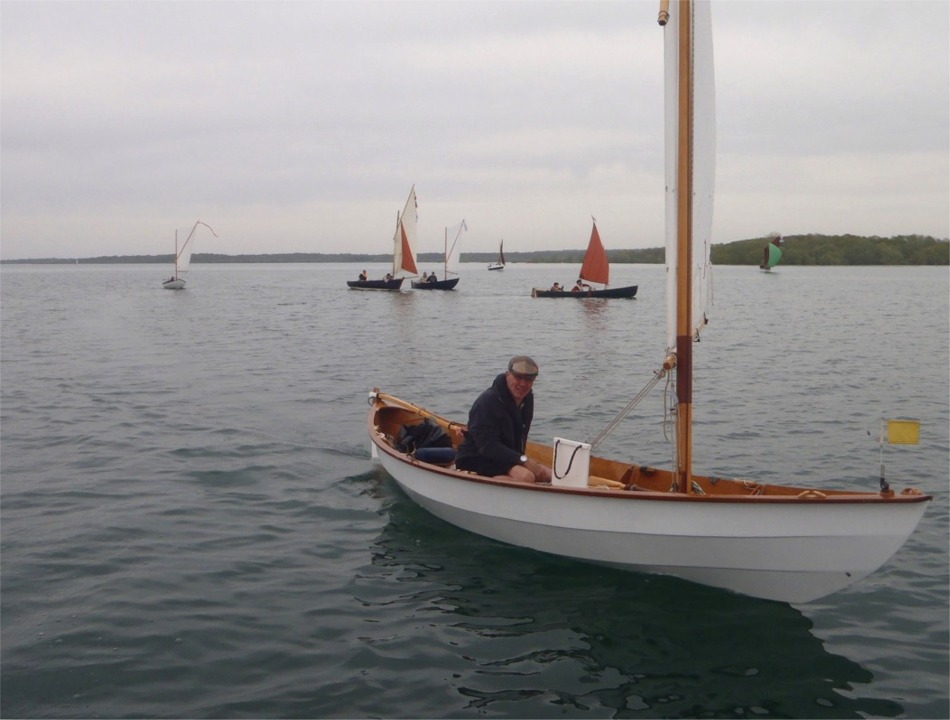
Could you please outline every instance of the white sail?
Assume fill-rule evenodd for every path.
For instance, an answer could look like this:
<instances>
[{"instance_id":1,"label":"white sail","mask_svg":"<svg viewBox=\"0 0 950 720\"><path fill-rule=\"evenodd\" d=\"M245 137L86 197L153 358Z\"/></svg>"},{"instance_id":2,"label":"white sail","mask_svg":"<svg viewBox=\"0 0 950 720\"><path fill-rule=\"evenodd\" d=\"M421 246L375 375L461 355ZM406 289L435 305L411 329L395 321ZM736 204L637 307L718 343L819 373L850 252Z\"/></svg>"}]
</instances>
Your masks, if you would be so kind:
<instances>
[{"instance_id":1,"label":"white sail","mask_svg":"<svg viewBox=\"0 0 950 720\"><path fill-rule=\"evenodd\" d=\"M461 223L446 229L445 269L446 277L450 274L459 275L461 233L468 230L464 218Z\"/></svg>"},{"instance_id":2,"label":"white sail","mask_svg":"<svg viewBox=\"0 0 950 720\"><path fill-rule=\"evenodd\" d=\"M712 283L710 255L715 169L715 100L711 14L709 1L699 0L690 4L693 15L692 29L694 54L692 86L689 90L693 97L692 220L692 324L691 333L696 337L706 321L712 301ZM679 121L679 18L681 4L673 1L669 8L670 17L664 28L665 59L666 189L667 348L675 349L677 306L676 278L679 261L677 250L678 223L677 202L681 184L678 171L679 153L677 125Z\"/></svg>"},{"instance_id":3,"label":"white sail","mask_svg":"<svg viewBox=\"0 0 950 720\"><path fill-rule=\"evenodd\" d=\"M190 262L196 246L197 237L200 233L200 228L205 227L210 231L212 235L217 236L213 229L204 222L197 220L190 229L184 229L176 230L176 244L175 275L176 277L186 272L190 266Z\"/></svg>"},{"instance_id":4,"label":"white sail","mask_svg":"<svg viewBox=\"0 0 950 720\"><path fill-rule=\"evenodd\" d=\"M188 228L176 230L176 246L175 273L176 277L187 272L190 266L191 257L195 246L194 237L196 225L189 230Z\"/></svg>"},{"instance_id":5,"label":"white sail","mask_svg":"<svg viewBox=\"0 0 950 720\"><path fill-rule=\"evenodd\" d=\"M394 237L393 276L398 277L414 277L418 275L418 271L416 263L416 241L417 207L415 191L413 185L402 213L398 215Z\"/></svg>"}]
</instances>

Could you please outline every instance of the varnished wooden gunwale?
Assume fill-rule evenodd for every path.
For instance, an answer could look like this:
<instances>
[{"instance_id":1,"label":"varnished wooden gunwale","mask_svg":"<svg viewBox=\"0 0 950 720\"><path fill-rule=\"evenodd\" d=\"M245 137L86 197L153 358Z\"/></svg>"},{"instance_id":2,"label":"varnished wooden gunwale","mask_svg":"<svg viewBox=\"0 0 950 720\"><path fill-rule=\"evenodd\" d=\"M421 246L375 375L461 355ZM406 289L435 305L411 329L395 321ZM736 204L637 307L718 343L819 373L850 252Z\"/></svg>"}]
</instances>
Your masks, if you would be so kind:
<instances>
[{"instance_id":1,"label":"varnished wooden gunwale","mask_svg":"<svg viewBox=\"0 0 950 720\"><path fill-rule=\"evenodd\" d=\"M418 423L427 418L438 424L452 439L455 447L461 442L465 424L452 421L424 408L374 390L377 394L368 418L370 435L379 450L410 464L424 465L432 473L471 482L513 486L536 491L612 497L646 501L677 502L776 504L827 504L912 503L929 501L933 497L909 488L901 493L859 492L848 490L766 484L740 479L693 475L692 480L702 489L702 493L669 492L674 475L670 471L592 456L590 470L592 481L603 480L609 487L572 488L547 485L529 485L481 476L447 467L422 462L396 449L393 441L402 425ZM525 452L530 458L549 464L552 452L551 446L529 441Z\"/></svg>"}]
</instances>

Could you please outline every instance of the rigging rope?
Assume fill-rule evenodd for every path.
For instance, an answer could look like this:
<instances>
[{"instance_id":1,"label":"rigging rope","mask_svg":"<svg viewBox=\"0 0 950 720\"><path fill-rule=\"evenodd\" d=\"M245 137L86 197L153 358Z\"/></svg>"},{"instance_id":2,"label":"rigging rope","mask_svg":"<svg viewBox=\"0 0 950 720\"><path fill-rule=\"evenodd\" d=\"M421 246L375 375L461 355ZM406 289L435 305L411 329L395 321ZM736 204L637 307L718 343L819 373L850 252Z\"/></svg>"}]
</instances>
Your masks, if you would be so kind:
<instances>
[{"instance_id":1,"label":"rigging rope","mask_svg":"<svg viewBox=\"0 0 950 720\"><path fill-rule=\"evenodd\" d=\"M644 387L593 440L590 441L591 449L596 448L619 424L649 392L662 379L669 373L663 368L654 372L654 377Z\"/></svg>"}]
</instances>

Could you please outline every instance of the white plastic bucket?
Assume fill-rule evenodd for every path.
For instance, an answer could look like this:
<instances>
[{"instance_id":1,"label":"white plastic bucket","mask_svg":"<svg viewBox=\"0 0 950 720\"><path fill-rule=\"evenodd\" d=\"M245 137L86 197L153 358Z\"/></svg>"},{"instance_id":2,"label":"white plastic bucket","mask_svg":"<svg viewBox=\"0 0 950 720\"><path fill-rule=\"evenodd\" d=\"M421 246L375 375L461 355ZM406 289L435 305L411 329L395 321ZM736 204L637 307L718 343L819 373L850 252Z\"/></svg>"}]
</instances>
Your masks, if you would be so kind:
<instances>
[{"instance_id":1,"label":"white plastic bucket","mask_svg":"<svg viewBox=\"0 0 950 720\"><path fill-rule=\"evenodd\" d=\"M588 486L591 444L554 437L554 455L552 465L552 485L558 486L586 488Z\"/></svg>"}]
</instances>

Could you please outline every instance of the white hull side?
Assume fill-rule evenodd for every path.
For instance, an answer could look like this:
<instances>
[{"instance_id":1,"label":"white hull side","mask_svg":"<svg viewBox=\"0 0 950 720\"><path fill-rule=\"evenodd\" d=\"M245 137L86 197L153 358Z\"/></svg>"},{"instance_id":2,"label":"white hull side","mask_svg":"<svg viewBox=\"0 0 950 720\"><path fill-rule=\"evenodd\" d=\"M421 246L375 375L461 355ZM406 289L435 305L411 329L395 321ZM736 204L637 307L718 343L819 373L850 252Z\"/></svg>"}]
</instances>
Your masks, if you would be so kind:
<instances>
[{"instance_id":1,"label":"white hull side","mask_svg":"<svg viewBox=\"0 0 950 720\"><path fill-rule=\"evenodd\" d=\"M445 521L472 532L510 544L623 569L664 574L757 597L786 602L806 602L836 591L874 572L898 550L916 526L926 507L925 502L898 506L869 503L831 504L684 501L639 498L635 495L606 496L544 491L458 479L401 461L382 452L379 460L412 500Z\"/></svg>"},{"instance_id":2,"label":"white hull side","mask_svg":"<svg viewBox=\"0 0 950 720\"><path fill-rule=\"evenodd\" d=\"M185 281L180 279L179 280L167 281L163 283L163 288L176 290L185 288Z\"/></svg>"}]
</instances>

